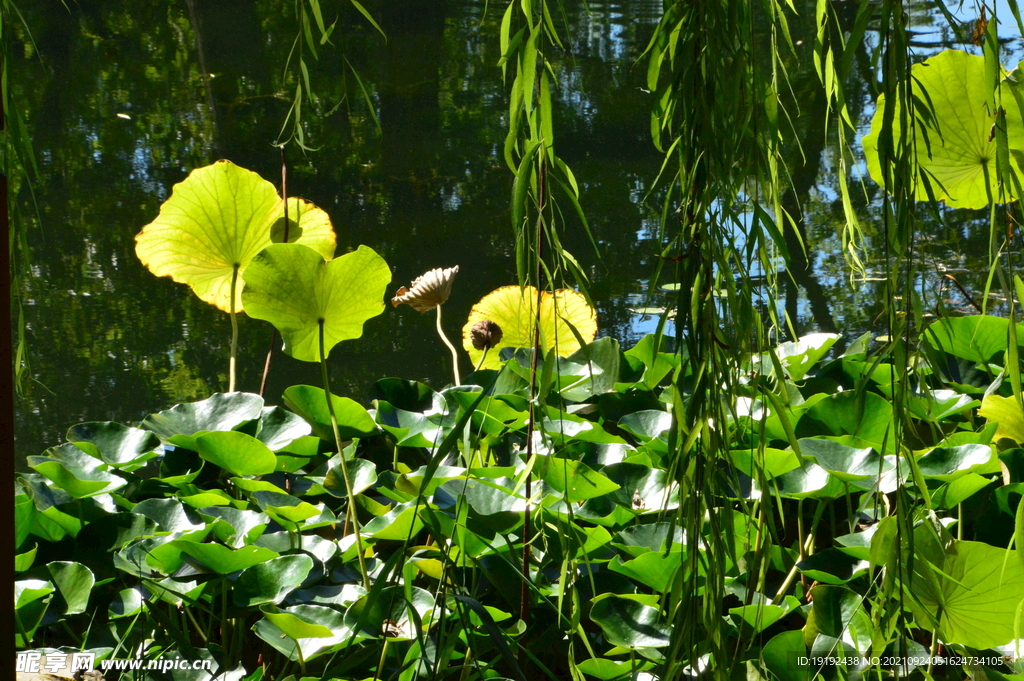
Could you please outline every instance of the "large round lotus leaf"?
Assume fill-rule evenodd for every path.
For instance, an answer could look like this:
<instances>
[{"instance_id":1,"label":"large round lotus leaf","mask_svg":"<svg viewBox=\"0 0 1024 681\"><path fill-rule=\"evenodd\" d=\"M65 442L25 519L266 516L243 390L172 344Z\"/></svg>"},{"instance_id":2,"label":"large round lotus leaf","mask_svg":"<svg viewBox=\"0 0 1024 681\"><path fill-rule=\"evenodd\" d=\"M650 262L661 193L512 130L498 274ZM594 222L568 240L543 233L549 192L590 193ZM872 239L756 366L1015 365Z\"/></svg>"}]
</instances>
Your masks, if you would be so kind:
<instances>
[{"instance_id":1,"label":"large round lotus leaf","mask_svg":"<svg viewBox=\"0 0 1024 681\"><path fill-rule=\"evenodd\" d=\"M306 578L313 565L313 560L305 554L280 556L247 569L240 574L235 587L235 602L243 607L279 602L290 592L299 586Z\"/></svg>"},{"instance_id":2,"label":"large round lotus leaf","mask_svg":"<svg viewBox=\"0 0 1024 681\"><path fill-rule=\"evenodd\" d=\"M85 612L87 608L89 598L95 581L95 577L90 569L81 563L75 562L56 561L48 563L47 568L54 582L64 598L67 605L66 614L73 614Z\"/></svg>"},{"instance_id":3,"label":"large round lotus leaf","mask_svg":"<svg viewBox=\"0 0 1024 681\"><path fill-rule=\"evenodd\" d=\"M198 452L203 459L231 472L234 476L257 475L269 474L274 471L276 466L276 458L267 446L254 437L235 431L223 431L221 432L210 432L196 438Z\"/></svg>"},{"instance_id":4,"label":"large round lotus leaf","mask_svg":"<svg viewBox=\"0 0 1024 681\"><path fill-rule=\"evenodd\" d=\"M484 352L473 348L470 331L477 322L489 320L499 325L503 333L501 342L489 351L482 368L497 369L501 367L500 348L532 348L534 343L533 327L536 321L537 290L531 286L521 289L517 286L504 286L486 295L473 307L463 331L463 346L476 366ZM571 328L570 323L587 344L592 342L596 335L597 325L595 312L587 303L583 295L573 290L561 289L551 293L546 291L541 294L540 313L540 344L544 352L554 349L559 356L567 356L579 350L581 346Z\"/></svg>"},{"instance_id":5,"label":"large round lotus leaf","mask_svg":"<svg viewBox=\"0 0 1024 681\"><path fill-rule=\"evenodd\" d=\"M49 449L41 456L28 456L28 465L53 482L54 486L66 492L76 499L86 498L114 491L124 486L127 482L122 478L101 470L102 463L96 458L86 453L71 443L67 443Z\"/></svg>"},{"instance_id":6,"label":"large round lotus leaf","mask_svg":"<svg viewBox=\"0 0 1024 681\"><path fill-rule=\"evenodd\" d=\"M181 539L174 542L177 548L219 574L228 574L236 571L243 570L278 557L277 553L265 548L256 546L247 546L234 550L219 544L211 543L203 543Z\"/></svg>"},{"instance_id":7,"label":"large round lotus leaf","mask_svg":"<svg viewBox=\"0 0 1024 681\"><path fill-rule=\"evenodd\" d=\"M999 202L999 190L996 171L996 143L989 103L993 86L985 74L984 58L955 50L948 50L912 67L913 96L925 111L930 104L932 110L923 115L919 110L914 128L917 159L921 171L915 190L917 200L929 200L927 181L935 197L956 208L982 208L989 204L989 192ZM870 132L862 140L870 176L881 186L883 182L878 145L886 102L883 95L878 101ZM1024 149L1024 127L1019 110L1010 92L1004 90L1003 98L1009 147L1012 155ZM897 102L891 130L894 143L899 141L901 110ZM1004 87L1015 87L1011 80L1004 80ZM990 187L986 187L985 173L989 176Z\"/></svg>"},{"instance_id":8,"label":"large round lotus leaf","mask_svg":"<svg viewBox=\"0 0 1024 681\"><path fill-rule=\"evenodd\" d=\"M176 405L170 409L147 416L141 423L142 428L152 431L163 440L167 440L176 435L190 436L200 431L231 430L244 422L260 417L264 403L261 396L248 393L234 392L236 393L218 393L203 401Z\"/></svg>"},{"instance_id":9,"label":"large round lotus leaf","mask_svg":"<svg viewBox=\"0 0 1024 681\"><path fill-rule=\"evenodd\" d=\"M312 432L320 438L334 443L334 435L325 392L322 388L306 385L295 385L286 389L283 394L283 399L286 406L304 419L312 428ZM331 399L341 438L345 440L372 435L377 432L377 426L365 408L351 399L332 394Z\"/></svg>"},{"instance_id":10,"label":"large round lotus leaf","mask_svg":"<svg viewBox=\"0 0 1024 681\"><path fill-rule=\"evenodd\" d=\"M67 441L75 443L91 443L97 447L104 462L116 467L135 462L142 462L163 453L163 448L158 438L151 432L113 422L87 422L72 426L67 433Z\"/></svg>"},{"instance_id":11,"label":"large round lotus leaf","mask_svg":"<svg viewBox=\"0 0 1024 681\"><path fill-rule=\"evenodd\" d=\"M1001 645L1014 639L1016 609L1024 596L1024 568L1015 556L1007 556L1007 550L979 542L955 541L936 570L930 570L928 562L919 558L915 562L914 579L909 585L916 598L907 599L920 627L929 627L936 621L940 629L940 637L948 644L960 644L981 650ZM926 613L921 613L919 603L925 608Z\"/></svg>"},{"instance_id":12,"label":"large round lotus leaf","mask_svg":"<svg viewBox=\"0 0 1024 681\"><path fill-rule=\"evenodd\" d=\"M241 168L228 161L218 161L212 165L194 170L184 181L174 186L171 197L162 205L158 217L136 236L136 252L141 261L157 276L170 276L177 282L188 284L201 299L225 311L230 311L231 280L235 266L243 279L248 263L264 248L283 239L284 205L273 185L255 173ZM320 209L299 199L292 198L288 200L289 241L309 246L326 258L333 257L336 241L328 216ZM238 281L235 293L235 311L242 311L242 281Z\"/></svg>"},{"instance_id":13,"label":"large round lotus leaf","mask_svg":"<svg viewBox=\"0 0 1024 681\"><path fill-rule=\"evenodd\" d=\"M626 595L605 594L594 599L590 615L591 619L601 627L608 641L614 645L625 647L664 647L670 644L670 627L659 609L645 604Z\"/></svg>"},{"instance_id":14,"label":"large round lotus leaf","mask_svg":"<svg viewBox=\"0 0 1024 681\"><path fill-rule=\"evenodd\" d=\"M304 361L319 361L319 321L324 321L324 348L325 356L340 341L361 337L364 322L384 311L383 297L387 285L391 280L391 272L384 259L368 247L361 246L355 251L326 262L318 252L297 244L277 244L268 247L252 260L246 273L246 286L243 297L249 316L271 322L281 333L286 354Z\"/></svg>"}]
</instances>

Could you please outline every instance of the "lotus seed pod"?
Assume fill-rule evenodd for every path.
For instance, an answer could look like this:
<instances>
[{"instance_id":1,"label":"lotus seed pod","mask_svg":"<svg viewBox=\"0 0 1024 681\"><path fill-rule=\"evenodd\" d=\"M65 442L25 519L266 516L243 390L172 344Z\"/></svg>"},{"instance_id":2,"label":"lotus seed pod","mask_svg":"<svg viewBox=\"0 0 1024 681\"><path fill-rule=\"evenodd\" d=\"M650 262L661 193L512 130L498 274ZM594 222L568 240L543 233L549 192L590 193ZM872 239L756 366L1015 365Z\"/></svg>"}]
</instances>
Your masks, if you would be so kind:
<instances>
[{"instance_id":1,"label":"lotus seed pod","mask_svg":"<svg viewBox=\"0 0 1024 681\"><path fill-rule=\"evenodd\" d=\"M413 283L411 288L400 287L392 299L392 305L396 307L401 304L408 304L419 312L425 312L433 309L446 302L450 295L454 277L459 269L458 265L447 269L438 268L433 269L417 278Z\"/></svg>"},{"instance_id":2,"label":"lotus seed pod","mask_svg":"<svg viewBox=\"0 0 1024 681\"><path fill-rule=\"evenodd\" d=\"M503 334L500 326L495 322L488 320L483 320L473 325L470 331L471 341L475 350L486 350L494 347L501 341Z\"/></svg>"}]
</instances>

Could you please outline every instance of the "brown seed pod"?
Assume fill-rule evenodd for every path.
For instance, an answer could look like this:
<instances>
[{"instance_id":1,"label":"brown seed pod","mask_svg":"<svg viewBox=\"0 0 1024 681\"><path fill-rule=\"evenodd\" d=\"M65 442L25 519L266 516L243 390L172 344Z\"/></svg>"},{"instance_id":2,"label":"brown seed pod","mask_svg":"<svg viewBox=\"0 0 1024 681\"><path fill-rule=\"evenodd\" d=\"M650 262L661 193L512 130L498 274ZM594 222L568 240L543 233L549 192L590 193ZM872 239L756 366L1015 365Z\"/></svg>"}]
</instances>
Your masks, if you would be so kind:
<instances>
[{"instance_id":1,"label":"brown seed pod","mask_svg":"<svg viewBox=\"0 0 1024 681\"><path fill-rule=\"evenodd\" d=\"M501 327L495 322L488 320L484 320L472 325L470 332L470 336L473 347L477 350L486 350L494 347L501 341L503 334Z\"/></svg>"},{"instance_id":2,"label":"brown seed pod","mask_svg":"<svg viewBox=\"0 0 1024 681\"><path fill-rule=\"evenodd\" d=\"M446 302L450 295L454 277L459 269L458 265L447 269L437 268L433 269L417 278L413 283L411 288L400 287L391 301L394 307L404 303L409 305L419 312L425 312L433 309Z\"/></svg>"}]
</instances>

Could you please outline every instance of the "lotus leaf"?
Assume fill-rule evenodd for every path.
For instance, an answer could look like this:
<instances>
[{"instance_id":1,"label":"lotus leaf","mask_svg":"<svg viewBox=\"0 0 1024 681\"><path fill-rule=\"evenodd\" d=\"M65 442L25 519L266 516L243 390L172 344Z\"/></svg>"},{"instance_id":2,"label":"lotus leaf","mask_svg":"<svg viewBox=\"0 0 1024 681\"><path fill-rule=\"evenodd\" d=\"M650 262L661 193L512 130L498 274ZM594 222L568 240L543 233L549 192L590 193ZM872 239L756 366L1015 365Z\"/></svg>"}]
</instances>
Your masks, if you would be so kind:
<instances>
[{"instance_id":1,"label":"lotus leaf","mask_svg":"<svg viewBox=\"0 0 1024 681\"><path fill-rule=\"evenodd\" d=\"M108 608L108 615L111 619L134 616L142 610L144 598L140 587L121 590L111 602Z\"/></svg>"},{"instance_id":2,"label":"lotus leaf","mask_svg":"<svg viewBox=\"0 0 1024 681\"><path fill-rule=\"evenodd\" d=\"M633 559L623 562L619 556L615 556L608 566L611 571L622 574L650 587L656 592L662 592L670 588L677 572L681 569L682 564L685 559L677 553L666 554L655 551L649 551Z\"/></svg>"},{"instance_id":3,"label":"lotus leaf","mask_svg":"<svg viewBox=\"0 0 1024 681\"><path fill-rule=\"evenodd\" d=\"M919 459L917 463L923 475L948 482L964 475L991 462L995 454L991 445L971 444L951 447L938 447L930 451Z\"/></svg>"},{"instance_id":4,"label":"lotus leaf","mask_svg":"<svg viewBox=\"0 0 1024 681\"><path fill-rule=\"evenodd\" d=\"M362 459L345 460L343 464L339 456L332 460L331 467L324 479L323 486L326 492L336 497L347 497L350 491L346 490L345 477L340 471L339 466L344 464L347 468L348 476L353 488L350 494L355 495L363 492L377 481L376 467L370 462Z\"/></svg>"},{"instance_id":5,"label":"lotus leaf","mask_svg":"<svg viewBox=\"0 0 1024 681\"><path fill-rule=\"evenodd\" d=\"M150 519L164 532L174 532L191 531L200 529L205 525L201 522L196 522L191 519L180 501L173 499L158 499L154 498L142 501L133 508L132 512Z\"/></svg>"},{"instance_id":6,"label":"lotus leaf","mask_svg":"<svg viewBox=\"0 0 1024 681\"><path fill-rule=\"evenodd\" d=\"M823 333L817 333L801 337L796 341L784 342L777 347L774 352L779 359L793 381L801 381L812 366L827 353L834 343L841 337L837 334ZM764 373L769 373L766 368Z\"/></svg>"},{"instance_id":7,"label":"lotus leaf","mask_svg":"<svg viewBox=\"0 0 1024 681\"><path fill-rule=\"evenodd\" d=\"M933 556L931 560L915 559L915 577L908 586L917 598L907 600L921 626L929 627L937 623L942 638L949 644L960 644L981 650L1004 644L1014 639L1016 609L1024 596L1024 568L1015 556L1007 556L1007 550L979 542L955 540L939 561ZM929 569L937 561L936 570Z\"/></svg>"},{"instance_id":8,"label":"lotus leaf","mask_svg":"<svg viewBox=\"0 0 1024 681\"><path fill-rule=\"evenodd\" d=\"M117 490L127 484L124 479L101 470L102 463L72 444L68 443L47 450L43 456L28 456L29 465L51 481L59 488L77 499L87 498Z\"/></svg>"},{"instance_id":9,"label":"lotus leaf","mask_svg":"<svg viewBox=\"0 0 1024 681\"><path fill-rule=\"evenodd\" d=\"M811 670L809 665L798 663L800 657L806 656L807 650L803 642L803 633L797 630L783 632L775 636L762 648L761 657L764 666L769 673L769 677L781 681L806 681L811 678Z\"/></svg>"},{"instance_id":10,"label":"lotus leaf","mask_svg":"<svg viewBox=\"0 0 1024 681\"><path fill-rule=\"evenodd\" d=\"M82 613L86 611L95 580L93 572L86 566L77 562L56 561L48 564L47 569L61 594L64 598L67 605L66 614Z\"/></svg>"},{"instance_id":11,"label":"lotus leaf","mask_svg":"<svg viewBox=\"0 0 1024 681\"><path fill-rule=\"evenodd\" d=\"M603 594L594 599L590 614L591 619L600 626L609 642L615 645L625 647L664 647L670 644L670 628L659 609L646 604L629 595Z\"/></svg>"},{"instance_id":12,"label":"lotus leaf","mask_svg":"<svg viewBox=\"0 0 1024 681\"><path fill-rule=\"evenodd\" d=\"M267 446L254 437L235 431L222 431L203 434L195 439L199 454L204 459L238 476L251 475L255 476L268 474L274 471L276 466L276 457Z\"/></svg>"},{"instance_id":13,"label":"lotus leaf","mask_svg":"<svg viewBox=\"0 0 1024 681\"><path fill-rule=\"evenodd\" d=\"M96 446L103 461L108 464L117 467L135 463L140 464L146 460L163 453L163 448L159 440L153 433L112 422L91 422L77 424L68 430L67 441L74 443L90 443Z\"/></svg>"},{"instance_id":14,"label":"lotus leaf","mask_svg":"<svg viewBox=\"0 0 1024 681\"><path fill-rule=\"evenodd\" d=\"M255 173L241 168L228 161L219 161L212 165L194 170L184 181L174 186L171 196L161 207L159 216L136 236L136 252L141 261L157 276L170 276L177 282L188 284L199 298L225 311L231 310L231 280L236 267L243 282L249 263L258 253L275 241L274 227L284 218L284 204L273 185ZM297 243L313 250L323 258L331 258L334 254L336 239L327 214L310 203L291 197L288 201L289 243ZM236 285L234 307L236 312L243 312L242 285Z\"/></svg>"},{"instance_id":15,"label":"lotus leaf","mask_svg":"<svg viewBox=\"0 0 1024 681\"><path fill-rule=\"evenodd\" d=\"M966 473L965 475L952 479L937 490L931 493L932 502L937 508L953 509L976 493L989 486L992 481L976 473Z\"/></svg>"},{"instance_id":16,"label":"lotus leaf","mask_svg":"<svg viewBox=\"0 0 1024 681\"><path fill-rule=\"evenodd\" d=\"M234 393L218 393L203 401L176 405L170 409L147 416L140 425L167 442L176 435L191 436L202 431L222 431L232 430L246 422L260 417L264 403L260 396L254 394L238 392Z\"/></svg>"},{"instance_id":17,"label":"lotus leaf","mask_svg":"<svg viewBox=\"0 0 1024 681\"><path fill-rule=\"evenodd\" d=\"M187 540L176 540L177 546L180 550L219 574L227 574L248 568L271 559L278 557L277 553L261 547L247 546L234 550L218 544L210 543L203 543Z\"/></svg>"},{"instance_id":18,"label":"lotus leaf","mask_svg":"<svg viewBox=\"0 0 1024 681\"><path fill-rule=\"evenodd\" d=\"M253 498L263 511L279 522L283 521L291 524L298 523L321 514L321 508L290 495L271 491L258 491L253 493Z\"/></svg>"},{"instance_id":19,"label":"lotus leaf","mask_svg":"<svg viewBox=\"0 0 1024 681\"><path fill-rule=\"evenodd\" d=\"M249 316L271 322L281 334L286 354L300 360L315 362L320 361L319 328L323 323L324 357L340 341L357 338L362 335L364 322L384 312L383 296L387 285L391 280L391 272L385 261L371 249L364 246L330 261L325 261L320 253L299 244L276 244L268 247L252 260L246 274L246 288L242 295Z\"/></svg>"},{"instance_id":20,"label":"lotus leaf","mask_svg":"<svg viewBox=\"0 0 1024 681\"><path fill-rule=\"evenodd\" d=\"M307 555L289 555L272 559L244 570L239 576L236 583L235 599L237 604L243 607L273 603L279 603L290 592L297 588L306 578L313 566L313 560Z\"/></svg>"},{"instance_id":21,"label":"lotus leaf","mask_svg":"<svg viewBox=\"0 0 1024 681\"><path fill-rule=\"evenodd\" d=\"M840 585L846 583L866 572L870 565L867 560L855 558L843 552L833 548L829 548L819 551L796 565L800 571L811 579L824 584Z\"/></svg>"},{"instance_id":22,"label":"lotus leaf","mask_svg":"<svg viewBox=\"0 0 1024 681\"><path fill-rule=\"evenodd\" d=\"M1024 397L1000 397L996 395L989 395L984 398L979 413L983 418L999 423L994 440L1005 438L1015 442L1019 445L1024 445L1024 413L1021 408L1019 400Z\"/></svg>"},{"instance_id":23,"label":"lotus leaf","mask_svg":"<svg viewBox=\"0 0 1024 681\"><path fill-rule=\"evenodd\" d=\"M15 608L19 609L32 602L45 597L54 592L54 587L50 582L37 579L17 580L14 585L14 598Z\"/></svg>"},{"instance_id":24,"label":"lotus leaf","mask_svg":"<svg viewBox=\"0 0 1024 681\"><path fill-rule=\"evenodd\" d=\"M604 495L619 489L619 485L615 484L604 475L579 462L568 459L538 455L534 470L536 474L554 489L561 493L566 501L573 503Z\"/></svg>"},{"instance_id":25,"label":"lotus leaf","mask_svg":"<svg viewBox=\"0 0 1024 681\"><path fill-rule=\"evenodd\" d=\"M262 442L271 450L276 452L288 446L297 439L309 435L311 431L310 425L299 415L279 407L263 407L255 437Z\"/></svg>"},{"instance_id":26,"label":"lotus leaf","mask_svg":"<svg viewBox=\"0 0 1024 681\"><path fill-rule=\"evenodd\" d=\"M473 348L470 331L480 321L490 320L501 327L503 334L502 341L488 352L482 368L501 369L500 352L502 348L532 348L534 343L534 326L537 320L537 290L530 285L521 290L518 286L504 286L486 295L473 307L463 331L463 346L476 366L485 352ZM558 356L568 356L582 347L570 327L570 324L587 344L594 340L597 328L595 312L587 303L583 295L573 290L561 289L554 292L542 292L540 303L540 347L545 354L553 348Z\"/></svg>"},{"instance_id":27,"label":"lotus leaf","mask_svg":"<svg viewBox=\"0 0 1024 681\"><path fill-rule=\"evenodd\" d=\"M320 438L333 443L334 435L325 393L322 388L306 385L295 385L286 389L283 394L283 399L286 406L304 419L312 428L312 432ZM376 424L365 408L353 400L332 394L331 399L341 438L345 440L372 435L377 432Z\"/></svg>"},{"instance_id":28,"label":"lotus leaf","mask_svg":"<svg viewBox=\"0 0 1024 681\"><path fill-rule=\"evenodd\" d=\"M264 609L264 619L260 620L253 629L257 635L291 660L303 660L308 661L341 647L351 637L351 630L345 626L343 614L329 607L318 605L297 605L286 609ZM311 633L313 636L294 638L293 634Z\"/></svg>"},{"instance_id":29,"label":"lotus leaf","mask_svg":"<svg viewBox=\"0 0 1024 681\"><path fill-rule=\"evenodd\" d=\"M921 104L913 127L917 161L921 171L915 190L917 200L930 200L929 188L936 198L955 208L982 208L990 204L990 195L997 202L1005 202L1008 198L1001 194L996 170L996 142L989 102L993 95L993 84L986 73L984 58L956 50L947 50L911 67L911 79L914 99ZM881 186L883 182L879 145L888 102L880 95L869 133L862 140L870 176ZM1018 108L1009 92L1005 92L1002 99L1006 114L1006 131L1011 155L1024 150L1024 125ZM902 112L897 102L890 130L894 143L899 143ZM1002 84L1005 90L1017 87L1015 81L1006 78Z\"/></svg>"}]
</instances>

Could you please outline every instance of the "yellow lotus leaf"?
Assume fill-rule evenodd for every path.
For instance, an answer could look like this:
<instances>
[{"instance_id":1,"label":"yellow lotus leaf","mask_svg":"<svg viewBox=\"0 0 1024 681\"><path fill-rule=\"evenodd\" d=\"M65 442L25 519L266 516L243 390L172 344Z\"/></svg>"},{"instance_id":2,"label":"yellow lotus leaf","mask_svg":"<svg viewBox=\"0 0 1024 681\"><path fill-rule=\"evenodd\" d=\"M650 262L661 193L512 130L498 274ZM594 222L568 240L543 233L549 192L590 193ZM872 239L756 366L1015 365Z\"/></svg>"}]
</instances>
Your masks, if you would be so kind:
<instances>
[{"instance_id":1,"label":"yellow lotus leaf","mask_svg":"<svg viewBox=\"0 0 1024 681\"><path fill-rule=\"evenodd\" d=\"M1012 440L1020 444L1024 444L1024 414L1016 398L1012 396L1006 398L995 395L989 395L984 398L978 414L990 421L996 421L998 425L994 438L996 442L1003 438Z\"/></svg>"},{"instance_id":2,"label":"yellow lotus leaf","mask_svg":"<svg viewBox=\"0 0 1024 681\"><path fill-rule=\"evenodd\" d=\"M241 298L245 269L253 257L269 245L284 241L284 203L273 185L253 172L239 167L228 161L218 161L212 165L194 170L184 181L174 186L171 197L161 206L159 215L136 236L136 252L140 260L157 276L170 276L174 281L189 285L199 298L225 311L231 310L231 279L236 266L240 272L235 292L235 312L243 311ZM288 198L288 242L308 245L327 259L333 258L336 240L328 215L312 204L297 198Z\"/></svg>"},{"instance_id":3,"label":"yellow lotus leaf","mask_svg":"<svg viewBox=\"0 0 1024 681\"><path fill-rule=\"evenodd\" d=\"M534 338L533 330L536 319L537 290L531 286L521 289L517 286L504 286L486 295L472 309L463 331L463 346L476 366L484 352L473 347L470 331L477 322L489 320L498 324L503 332L501 341L489 351L482 368L496 369L501 367L500 349L504 347L532 347ZM567 356L579 349L580 345L569 326L569 322L587 343L595 339L597 327L595 311L588 305L583 295L573 290L561 289L553 293L544 291L541 295L540 312L540 342L544 353L553 348L559 356Z\"/></svg>"}]
</instances>

